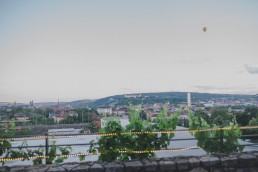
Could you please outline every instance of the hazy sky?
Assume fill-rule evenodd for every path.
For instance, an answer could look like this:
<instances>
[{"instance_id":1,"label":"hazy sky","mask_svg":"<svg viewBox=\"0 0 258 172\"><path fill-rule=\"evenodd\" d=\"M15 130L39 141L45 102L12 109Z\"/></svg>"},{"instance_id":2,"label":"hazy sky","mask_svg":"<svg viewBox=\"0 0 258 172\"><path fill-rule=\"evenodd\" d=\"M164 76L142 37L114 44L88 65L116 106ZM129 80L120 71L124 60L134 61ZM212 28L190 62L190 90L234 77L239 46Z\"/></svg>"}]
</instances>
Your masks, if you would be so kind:
<instances>
[{"instance_id":1,"label":"hazy sky","mask_svg":"<svg viewBox=\"0 0 258 172\"><path fill-rule=\"evenodd\" d=\"M97 98L118 94L124 94L142 92L187 91L252 94L258 94L258 0L252 0L187 0L129 0L125 1L117 0L96 0L92 1L82 0L41 0L0 0L0 102L8 101L12 102L47 101L64 101L80 99ZM205 33L201 30L205 25L208 29Z\"/></svg>"}]
</instances>

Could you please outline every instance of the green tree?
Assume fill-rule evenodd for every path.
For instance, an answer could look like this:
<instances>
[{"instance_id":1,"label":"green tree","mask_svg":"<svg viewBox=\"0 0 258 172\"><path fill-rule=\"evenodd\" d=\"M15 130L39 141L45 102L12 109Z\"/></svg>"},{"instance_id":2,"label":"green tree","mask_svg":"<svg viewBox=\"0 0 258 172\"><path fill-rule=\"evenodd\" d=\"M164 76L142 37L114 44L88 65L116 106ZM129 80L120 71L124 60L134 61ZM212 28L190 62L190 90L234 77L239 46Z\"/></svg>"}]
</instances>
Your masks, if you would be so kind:
<instances>
[{"instance_id":1,"label":"green tree","mask_svg":"<svg viewBox=\"0 0 258 172\"><path fill-rule=\"evenodd\" d=\"M141 110L139 114L141 119L143 120L147 120L147 115L145 111Z\"/></svg>"},{"instance_id":2,"label":"green tree","mask_svg":"<svg viewBox=\"0 0 258 172\"><path fill-rule=\"evenodd\" d=\"M257 118L253 118L249 121L248 126L258 126L258 116ZM246 134L258 134L258 129L250 129L246 131ZM256 137L255 139L251 139L252 142L258 142L258 140Z\"/></svg>"},{"instance_id":3,"label":"green tree","mask_svg":"<svg viewBox=\"0 0 258 172\"><path fill-rule=\"evenodd\" d=\"M194 114L198 119L200 123L202 118L203 119L209 124L210 124L210 118L208 114L206 114L208 113L202 110L199 110L194 113Z\"/></svg>"},{"instance_id":4,"label":"green tree","mask_svg":"<svg viewBox=\"0 0 258 172\"><path fill-rule=\"evenodd\" d=\"M89 124L89 128L91 133L98 132L99 130L96 122L92 122Z\"/></svg>"},{"instance_id":5,"label":"green tree","mask_svg":"<svg viewBox=\"0 0 258 172\"><path fill-rule=\"evenodd\" d=\"M69 116L65 119L60 121L60 124L72 124L77 123L78 119L76 116Z\"/></svg>"},{"instance_id":6,"label":"green tree","mask_svg":"<svg viewBox=\"0 0 258 172\"><path fill-rule=\"evenodd\" d=\"M191 112L193 111L189 111L188 115L189 119L189 129L193 130L206 129L213 128L228 127L228 130L215 130L191 133L198 139L197 145L205 150L206 152L211 153L216 153L221 152L226 153L237 152L242 151L243 147L238 145L238 141L237 141L241 136L241 132L237 123L234 117L230 117L226 116L229 115L226 111L222 110L216 110L212 115L212 119L210 122L210 124L201 117L196 116Z\"/></svg>"},{"instance_id":7,"label":"green tree","mask_svg":"<svg viewBox=\"0 0 258 172\"><path fill-rule=\"evenodd\" d=\"M245 111L241 113L237 113L236 115L236 119L239 125L242 126L247 126L249 122L252 118L254 118L258 117L258 108L254 106L248 106L245 110Z\"/></svg>"},{"instance_id":8,"label":"green tree","mask_svg":"<svg viewBox=\"0 0 258 172\"><path fill-rule=\"evenodd\" d=\"M221 108L215 108L213 112L211 114L210 120L208 124L211 126L216 126L223 127L228 126L233 117L232 114L228 113L227 109ZM206 122L208 122L207 120Z\"/></svg>"},{"instance_id":9,"label":"green tree","mask_svg":"<svg viewBox=\"0 0 258 172\"><path fill-rule=\"evenodd\" d=\"M33 125L37 125L42 124L43 125L48 124L48 120L45 116L37 114L34 114L34 115L29 118L29 119L32 124Z\"/></svg>"}]
</instances>

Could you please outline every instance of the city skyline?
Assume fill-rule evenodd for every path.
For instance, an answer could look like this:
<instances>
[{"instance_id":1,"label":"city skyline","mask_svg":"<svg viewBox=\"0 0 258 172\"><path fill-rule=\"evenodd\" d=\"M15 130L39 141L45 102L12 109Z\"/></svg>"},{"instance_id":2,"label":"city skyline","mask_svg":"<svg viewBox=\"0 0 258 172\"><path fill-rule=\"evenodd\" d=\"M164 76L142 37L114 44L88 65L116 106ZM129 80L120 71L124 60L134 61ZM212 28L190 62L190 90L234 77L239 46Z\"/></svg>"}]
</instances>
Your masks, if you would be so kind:
<instances>
[{"instance_id":1,"label":"city skyline","mask_svg":"<svg viewBox=\"0 0 258 172\"><path fill-rule=\"evenodd\" d=\"M116 1L96 1L92 2L84 1L34 1L30 0L20 1L8 1L0 0L0 7L0 102L4 102L55 101L59 100L66 101L84 99L95 99L113 95L149 92L164 92L169 91L248 94L258 94L258 86L258 2L254 0L240 1L206 1L202 0L186 2L182 1L130 1L126 2ZM207 31L203 33L203 27L207 27Z\"/></svg>"}]
</instances>

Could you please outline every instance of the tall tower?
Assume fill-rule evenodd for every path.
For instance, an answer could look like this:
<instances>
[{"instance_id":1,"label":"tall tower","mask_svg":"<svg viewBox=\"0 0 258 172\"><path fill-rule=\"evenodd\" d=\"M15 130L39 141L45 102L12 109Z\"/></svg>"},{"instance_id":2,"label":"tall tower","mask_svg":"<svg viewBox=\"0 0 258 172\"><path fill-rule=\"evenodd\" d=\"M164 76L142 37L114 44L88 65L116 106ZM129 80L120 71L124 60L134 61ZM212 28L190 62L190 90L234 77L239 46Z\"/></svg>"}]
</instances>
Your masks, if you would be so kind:
<instances>
[{"instance_id":1,"label":"tall tower","mask_svg":"<svg viewBox=\"0 0 258 172\"><path fill-rule=\"evenodd\" d=\"M187 94L187 105L190 109L191 105L191 93L189 91Z\"/></svg>"},{"instance_id":2,"label":"tall tower","mask_svg":"<svg viewBox=\"0 0 258 172\"><path fill-rule=\"evenodd\" d=\"M59 100L58 98L57 110L58 112L59 110Z\"/></svg>"}]
</instances>

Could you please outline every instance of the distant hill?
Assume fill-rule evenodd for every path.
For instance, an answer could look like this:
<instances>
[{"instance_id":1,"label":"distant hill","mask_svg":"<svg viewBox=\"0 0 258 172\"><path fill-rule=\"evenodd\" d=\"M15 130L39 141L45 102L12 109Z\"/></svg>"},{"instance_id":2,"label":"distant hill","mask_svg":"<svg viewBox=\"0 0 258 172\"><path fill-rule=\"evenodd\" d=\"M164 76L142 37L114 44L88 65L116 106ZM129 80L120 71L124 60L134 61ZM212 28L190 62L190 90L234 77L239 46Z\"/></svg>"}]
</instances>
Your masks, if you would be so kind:
<instances>
[{"instance_id":1,"label":"distant hill","mask_svg":"<svg viewBox=\"0 0 258 172\"><path fill-rule=\"evenodd\" d=\"M142 95L140 97L128 98L124 96L126 95L119 95L111 96L99 99L95 101L89 102L88 105L89 107L110 106L120 106L132 104L136 105L139 104L146 104L161 103L165 103L167 102L177 104L181 103L185 103L187 100L187 92L161 92L157 93L138 93ZM227 101L236 100L249 101L254 98L256 97L252 95L229 94L222 94L202 93L192 92L191 94L191 98L192 102L200 101L219 100Z\"/></svg>"},{"instance_id":2,"label":"distant hill","mask_svg":"<svg viewBox=\"0 0 258 172\"><path fill-rule=\"evenodd\" d=\"M79 100L65 103L65 105L71 105L72 107L79 108L84 108L89 107L88 104L91 104L89 103L96 101L94 100L89 99L85 99L83 100Z\"/></svg>"},{"instance_id":3,"label":"distant hill","mask_svg":"<svg viewBox=\"0 0 258 172\"><path fill-rule=\"evenodd\" d=\"M96 108L102 106L126 106L130 104L136 105L141 104L167 103L165 102L167 102L175 104L186 103L187 99L187 92L160 92L156 93L137 93L142 96L130 97L123 95L116 95L94 100L87 99L68 102L59 102L60 107L61 106L67 106L69 105L76 108ZM258 102L258 96L256 95L251 95L229 94L221 94L205 93L191 92L191 98L192 102L203 101L209 101L209 100L213 101L220 100L225 102L228 101L236 100L245 101L249 101L249 102L254 99ZM40 103L34 103L35 105L48 106L57 106L58 102L44 102ZM2 104L4 105L7 103L3 102Z\"/></svg>"}]
</instances>

